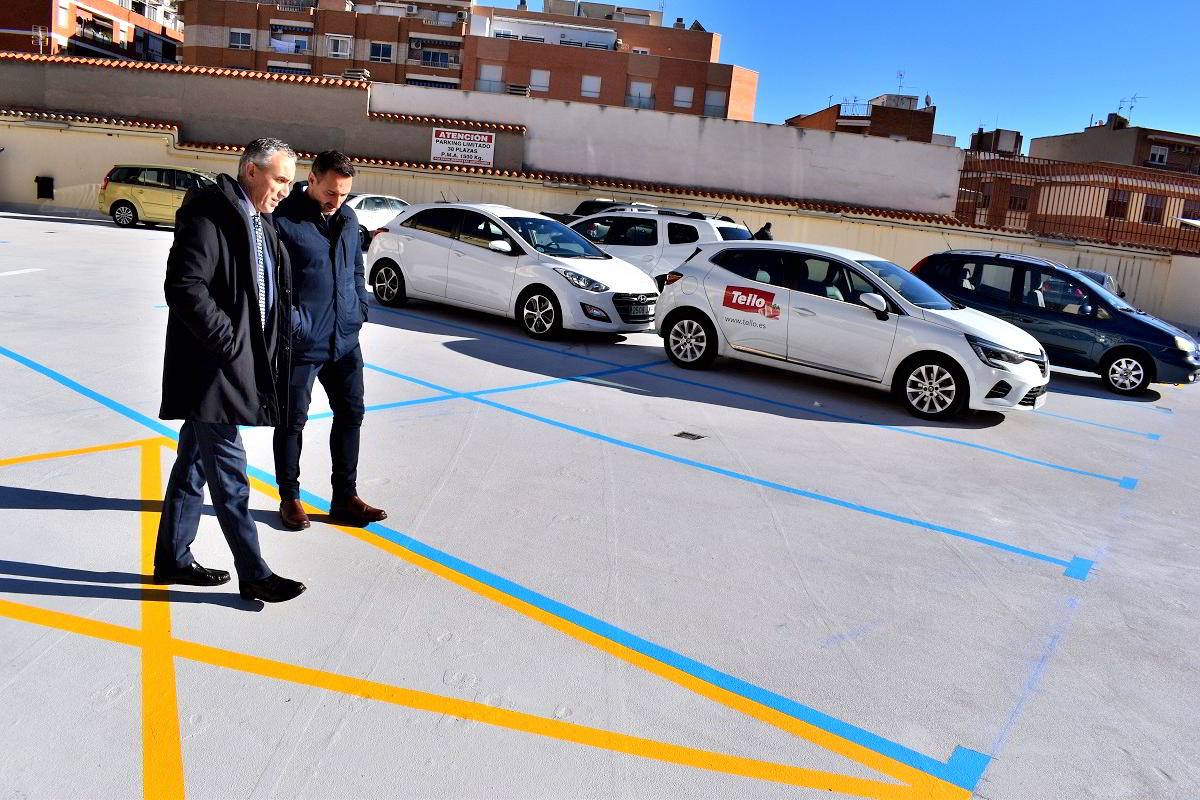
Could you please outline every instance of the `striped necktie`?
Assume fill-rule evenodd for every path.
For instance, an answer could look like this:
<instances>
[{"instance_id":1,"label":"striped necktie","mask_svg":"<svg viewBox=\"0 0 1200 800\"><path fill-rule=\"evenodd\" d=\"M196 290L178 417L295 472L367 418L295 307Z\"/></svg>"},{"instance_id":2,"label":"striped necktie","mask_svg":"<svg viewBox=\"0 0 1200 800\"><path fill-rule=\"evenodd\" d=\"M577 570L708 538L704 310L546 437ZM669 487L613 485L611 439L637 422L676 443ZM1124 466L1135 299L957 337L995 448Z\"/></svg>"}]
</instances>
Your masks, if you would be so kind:
<instances>
[{"instance_id":1,"label":"striped necktie","mask_svg":"<svg viewBox=\"0 0 1200 800\"><path fill-rule=\"evenodd\" d=\"M265 254L261 221L261 216L257 214L251 216L255 241L255 250L257 265L257 291L259 304L261 329L265 332L266 326L266 273Z\"/></svg>"}]
</instances>

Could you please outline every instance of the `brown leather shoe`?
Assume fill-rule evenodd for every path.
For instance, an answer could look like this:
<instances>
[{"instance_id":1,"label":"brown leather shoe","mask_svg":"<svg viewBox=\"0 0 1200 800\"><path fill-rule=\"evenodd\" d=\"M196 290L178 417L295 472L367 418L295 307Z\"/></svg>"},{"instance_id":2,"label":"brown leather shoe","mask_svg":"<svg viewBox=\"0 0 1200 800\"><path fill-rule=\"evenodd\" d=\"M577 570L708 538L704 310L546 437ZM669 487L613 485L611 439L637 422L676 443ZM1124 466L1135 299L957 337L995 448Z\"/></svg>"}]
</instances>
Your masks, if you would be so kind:
<instances>
[{"instance_id":1,"label":"brown leather shoe","mask_svg":"<svg viewBox=\"0 0 1200 800\"><path fill-rule=\"evenodd\" d=\"M310 521L301 502L297 500L285 500L280 503L279 512L282 524L288 530L297 531L310 528Z\"/></svg>"},{"instance_id":2,"label":"brown leather shoe","mask_svg":"<svg viewBox=\"0 0 1200 800\"><path fill-rule=\"evenodd\" d=\"M387 518L387 514L384 510L372 507L356 495L347 499L333 503L330 508L329 515L333 520L354 525L363 526L373 522L381 521Z\"/></svg>"}]
</instances>

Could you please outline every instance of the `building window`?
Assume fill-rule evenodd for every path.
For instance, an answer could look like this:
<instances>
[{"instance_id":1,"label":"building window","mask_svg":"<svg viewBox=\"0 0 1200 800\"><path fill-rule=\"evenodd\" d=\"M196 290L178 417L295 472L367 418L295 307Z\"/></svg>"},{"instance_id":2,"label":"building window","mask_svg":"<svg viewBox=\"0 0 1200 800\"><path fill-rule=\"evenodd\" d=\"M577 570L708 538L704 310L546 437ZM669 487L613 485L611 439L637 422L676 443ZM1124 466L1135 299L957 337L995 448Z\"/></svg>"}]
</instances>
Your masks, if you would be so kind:
<instances>
[{"instance_id":1,"label":"building window","mask_svg":"<svg viewBox=\"0 0 1200 800\"><path fill-rule=\"evenodd\" d=\"M599 98L601 90L602 80L600 76L587 75L583 75L581 83L581 96L588 98Z\"/></svg>"},{"instance_id":2,"label":"building window","mask_svg":"<svg viewBox=\"0 0 1200 800\"><path fill-rule=\"evenodd\" d=\"M1146 194L1144 202L1141 221L1146 224L1160 225L1163 221L1164 211L1166 199L1165 196Z\"/></svg>"},{"instance_id":3,"label":"building window","mask_svg":"<svg viewBox=\"0 0 1200 800\"><path fill-rule=\"evenodd\" d=\"M689 108L692 106L694 97L694 88L689 86L676 86L674 92L674 106L681 108Z\"/></svg>"},{"instance_id":4,"label":"building window","mask_svg":"<svg viewBox=\"0 0 1200 800\"><path fill-rule=\"evenodd\" d=\"M654 100L652 94L652 83L645 81L631 81L629 87L629 93L626 98L626 106L633 108L654 109Z\"/></svg>"},{"instance_id":5,"label":"building window","mask_svg":"<svg viewBox=\"0 0 1200 800\"><path fill-rule=\"evenodd\" d=\"M641 47L632 47L631 52L635 54L639 54L650 55L651 51L647 48Z\"/></svg>"},{"instance_id":6,"label":"building window","mask_svg":"<svg viewBox=\"0 0 1200 800\"><path fill-rule=\"evenodd\" d=\"M369 61L377 63L392 63L393 57L393 44L384 42L370 42L370 48Z\"/></svg>"},{"instance_id":7,"label":"building window","mask_svg":"<svg viewBox=\"0 0 1200 800\"><path fill-rule=\"evenodd\" d=\"M1105 216L1109 218L1124 220L1127 218L1130 194L1127 190L1115 190L1110 190L1108 198L1106 203Z\"/></svg>"},{"instance_id":8,"label":"building window","mask_svg":"<svg viewBox=\"0 0 1200 800\"><path fill-rule=\"evenodd\" d=\"M519 39L519 36L511 31L505 30L497 30L493 33L495 38L510 39Z\"/></svg>"},{"instance_id":9,"label":"building window","mask_svg":"<svg viewBox=\"0 0 1200 800\"><path fill-rule=\"evenodd\" d=\"M66 29L69 17L68 14L68 7L65 3L61 3L58 9L58 27Z\"/></svg>"},{"instance_id":10,"label":"building window","mask_svg":"<svg viewBox=\"0 0 1200 800\"><path fill-rule=\"evenodd\" d=\"M1188 199L1184 201L1183 208L1181 215L1183 219L1194 220L1200 220L1200 200L1194 199Z\"/></svg>"},{"instance_id":11,"label":"building window","mask_svg":"<svg viewBox=\"0 0 1200 800\"><path fill-rule=\"evenodd\" d=\"M548 92L550 87L550 70L540 69L532 69L530 75L530 91Z\"/></svg>"},{"instance_id":12,"label":"building window","mask_svg":"<svg viewBox=\"0 0 1200 800\"><path fill-rule=\"evenodd\" d=\"M1169 147L1158 145L1151 145L1150 152L1149 163L1155 165L1166 165L1169 152Z\"/></svg>"},{"instance_id":13,"label":"building window","mask_svg":"<svg viewBox=\"0 0 1200 800\"><path fill-rule=\"evenodd\" d=\"M986 209L990 208L993 190L993 182L985 182L980 185L979 197L976 205L977 209Z\"/></svg>"},{"instance_id":14,"label":"building window","mask_svg":"<svg viewBox=\"0 0 1200 800\"><path fill-rule=\"evenodd\" d=\"M533 36L527 35L522 35L520 40L538 43L544 43L545 41L544 37Z\"/></svg>"},{"instance_id":15,"label":"building window","mask_svg":"<svg viewBox=\"0 0 1200 800\"><path fill-rule=\"evenodd\" d=\"M454 65L458 64L457 58L452 58L452 53L441 51L422 50L420 53L420 59L422 66L443 69L447 69Z\"/></svg>"},{"instance_id":16,"label":"building window","mask_svg":"<svg viewBox=\"0 0 1200 800\"><path fill-rule=\"evenodd\" d=\"M406 80L406 85L431 88L448 89L455 89L459 88L457 84L445 82L420 79L413 79L411 78Z\"/></svg>"},{"instance_id":17,"label":"building window","mask_svg":"<svg viewBox=\"0 0 1200 800\"><path fill-rule=\"evenodd\" d=\"M1027 212L1029 209L1029 202L1031 191L1031 187L1023 185L1011 185L1009 189L1008 210L1020 212Z\"/></svg>"},{"instance_id":18,"label":"building window","mask_svg":"<svg viewBox=\"0 0 1200 800\"><path fill-rule=\"evenodd\" d=\"M480 91L502 93L506 90L503 80L503 69L502 65L490 64L480 64L479 69L479 73L475 88Z\"/></svg>"},{"instance_id":19,"label":"building window","mask_svg":"<svg viewBox=\"0 0 1200 800\"><path fill-rule=\"evenodd\" d=\"M328 57L338 59L351 59L352 39L348 37L329 35L327 38Z\"/></svg>"},{"instance_id":20,"label":"building window","mask_svg":"<svg viewBox=\"0 0 1200 800\"><path fill-rule=\"evenodd\" d=\"M726 115L727 93L723 90L710 89L706 91L704 112L704 116L722 117Z\"/></svg>"},{"instance_id":21,"label":"building window","mask_svg":"<svg viewBox=\"0 0 1200 800\"><path fill-rule=\"evenodd\" d=\"M290 65L272 64L268 63L268 72L281 74L302 75L312 75L311 66L307 65Z\"/></svg>"},{"instance_id":22,"label":"building window","mask_svg":"<svg viewBox=\"0 0 1200 800\"><path fill-rule=\"evenodd\" d=\"M230 30L229 39L229 48L236 50L248 50L252 49L251 32L248 30L235 30Z\"/></svg>"}]
</instances>

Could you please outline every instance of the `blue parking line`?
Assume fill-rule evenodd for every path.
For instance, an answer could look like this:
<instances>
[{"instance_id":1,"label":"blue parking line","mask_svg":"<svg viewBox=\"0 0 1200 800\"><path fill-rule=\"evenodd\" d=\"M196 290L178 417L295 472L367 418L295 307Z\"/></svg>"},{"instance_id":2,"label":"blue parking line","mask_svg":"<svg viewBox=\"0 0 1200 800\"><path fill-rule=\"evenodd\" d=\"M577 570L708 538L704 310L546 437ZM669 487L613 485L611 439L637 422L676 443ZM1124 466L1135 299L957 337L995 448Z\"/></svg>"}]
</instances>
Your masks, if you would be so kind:
<instances>
[{"instance_id":1,"label":"blue parking line","mask_svg":"<svg viewBox=\"0 0 1200 800\"><path fill-rule=\"evenodd\" d=\"M1161 434L1140 431L1093 421L1047 411L1043 409L1037 409L1034 413L1045 416L1091 426L1113 431L1130 434L1136 436L1145 438L1152 441L1156 441L1161 438Z\"/></svg>"},{"instance_id":2,"label":"blue parking line","mask_svg":"<svg viewBox=\"0 0 1200 800\"><path fill-rule=\"evenodd\" d=\"M640 453L749 483L922 529L970 541L1014 554L1063 567L1065 577L1085 581L1093 562L1079 557L1066 560L990 538L811 491L801 489L641 445L493 401L483 397L462 393L401 373L371 364L365 365L387 375L434 389L448 395L453 394L496 409Z\"/></svg>"},{"instance_id":3,"label":"blue parking line","mask_svg":"<svg viewBox=\"0 0 1200 800\"><path fill-rule=\"evenodd\" d=\"M943 762L811 707L718 670L490 572L379 523L372 523L365 530L415 553L650 658L672 666L694 677L802 721L911 767L970 791L974 789L991 760L987 754L957 745L948 760ZM56 371L0 346L0 354L108 408L173 440L178 440L178 432L131 408L84 386ZM250 465L247 470L249 474L273 486L278 486L272 473ZM330 502L302 489L301 498L316 507L328 510ZM471 398L483 404L498 405L483 399Z\"/></svg>"},{"instance_id":4,"label":"blue parking line","mask_svg":"<svg viewBox=\"0 0 1200 800\"><path fill-rule=\"evenodd\" d=\"M1125 476L1118 477L1068 466L953 437L921 431L883 423L877 423L850 416L789 402L777 400L763 396L726 388L684 378L643 370L643 374L663 379L780 407L797 410L807 414L853 423L969 448L1031 464L1117 484L1122 489L1135 489L1138 479Z\"/></svg>"},{"instance_id":5,"label":"blue parking line","mask_svg":"<svg viewBox=\"0 0 1200 800\"><path fill-rule=\"evenodd\" d=\"M466 392L462 393L466 397L474 397L529 389L540 388L572 382L588 382L593 379L623 373L640 371L649 367L661 365L668 362L662 359L640 364L618 367L610 369L562 378L551 379L512 386Z\"/></svg>"},{"instance_id":6,"label":"blue parking line","mask_svg":"<svg viewBox=\"0 0 1200 800\"><path fill-rule=\"evenodd\" d=\"M1130 476L1115 476L1086 470L1031 457L953 437L936 434L875 422L766 397L672 375L649 371L650 364L639 368L621 369L617 371L638 371L659 379L702 388L767 404L802 411L808 414L884 429L898 433L965 447L1034 465L1113 483L1120 489L1133 490L1138 486L1138 479ZM384 310L429 323L467 330L477 335L543 350L557 352L562 355L617 365L610 362L490 332L482 329L459 325L407 312L401 312L384 307ZM1148 434L1096 423L1088 423L1122 432L1134 433L1155 441L1159 434ZM555 379L535 384L526 385L518 388L534 388L560 383L564 379ZM1062 417L1084 423L1088 421L1067 417ZM509 387L491 392L507 391Z\"/></svg>"},{"instance_id":7,"label":"blue parking line","mask_svg":"<svg viewBox=\"0 0 1200 800\"><path fill-rule=\"evenodd\" d=\"M428 397L366 406L363 412L371 412L435 403L453 399L458 399L459 395L443 394ZM321 420L333 417L333 412L329 411L308 415L307 420Z\"/></svg>"}]
</instances>

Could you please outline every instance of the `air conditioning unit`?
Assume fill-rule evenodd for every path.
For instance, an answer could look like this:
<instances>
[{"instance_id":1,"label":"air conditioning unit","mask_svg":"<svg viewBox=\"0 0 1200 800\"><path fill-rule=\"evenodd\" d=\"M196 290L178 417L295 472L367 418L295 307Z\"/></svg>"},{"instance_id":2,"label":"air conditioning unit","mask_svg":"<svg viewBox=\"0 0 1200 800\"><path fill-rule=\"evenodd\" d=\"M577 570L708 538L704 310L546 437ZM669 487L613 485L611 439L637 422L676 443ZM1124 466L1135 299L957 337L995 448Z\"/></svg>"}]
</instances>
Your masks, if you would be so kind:
<instances>
[{"instance_id":1,"label":"air conditioning unit","mask_svg":"<svg viewBox=\"0 0 1200 800\"><path fill-rule=\"evenodd\" d=\"M370 71L366 69L348 69L343 72L342 77L346 79L366 81L371 81Z\"/></svg>"},{"instance_id":2,"label":"air conditioning unit","mask_svg":"<svg viewBox=\"0 0 1200 800\"><path fill-rule=\"evenodd\" d=\"M419 14L419 7L413 4L406 5L406 14L409 16L415 16Z\"/></svg>"},{"instance_id":3,"label":"air conditioning unit","mask_svg":"<svg viewBox=\"0 0 1200 800\"><path fill-rule=\"evenodd\" d=\"M423 49L424 45L422 40L416 39L410 39L409 44L409 50L419 50Z\"/></svg>"},{"instance_id":4,"label":"air conditioning unit","mask_svg":"<svg viewBox=\"0 0 1200 800\"><path fill-rule=\"evenodd\" d=\"M469 12L465 11L456 11L456 20L459 22L465 22L469 20Z\"/></svg>"}]
</instances>

